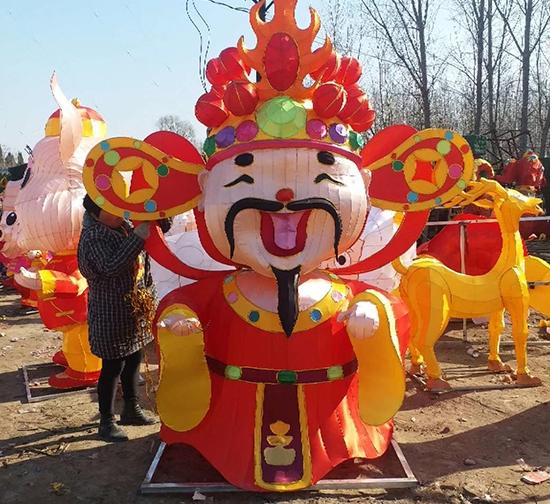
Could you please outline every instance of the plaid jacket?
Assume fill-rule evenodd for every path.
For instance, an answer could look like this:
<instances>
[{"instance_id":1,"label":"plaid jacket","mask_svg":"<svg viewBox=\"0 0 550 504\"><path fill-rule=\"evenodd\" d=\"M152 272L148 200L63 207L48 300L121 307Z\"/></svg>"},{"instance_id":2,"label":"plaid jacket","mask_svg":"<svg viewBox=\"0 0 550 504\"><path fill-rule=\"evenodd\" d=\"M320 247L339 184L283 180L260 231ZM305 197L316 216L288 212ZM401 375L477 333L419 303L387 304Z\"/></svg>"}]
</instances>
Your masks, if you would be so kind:
<instances>
[{"instance_id":1,"label":"plaid jacket","mask_svg":"<svg viewBox=\"0 0 550 504\"><path fill-rule=\"evenodd\" d=\"M151 335L144 339L137 336L136 321L128 296L133 290L137 281L148 286L152 283L148 270L141 280L136 279L136 271L139 257L145 242L134 233L126 223L122 228L115 230L103 225L86 212L84 216L83 226L78 249L78 258L80 271L89 284L88 309L89 339L92 352L103 359L118 359L134 353L154 339Z\"/></svg>"}]
</instances>

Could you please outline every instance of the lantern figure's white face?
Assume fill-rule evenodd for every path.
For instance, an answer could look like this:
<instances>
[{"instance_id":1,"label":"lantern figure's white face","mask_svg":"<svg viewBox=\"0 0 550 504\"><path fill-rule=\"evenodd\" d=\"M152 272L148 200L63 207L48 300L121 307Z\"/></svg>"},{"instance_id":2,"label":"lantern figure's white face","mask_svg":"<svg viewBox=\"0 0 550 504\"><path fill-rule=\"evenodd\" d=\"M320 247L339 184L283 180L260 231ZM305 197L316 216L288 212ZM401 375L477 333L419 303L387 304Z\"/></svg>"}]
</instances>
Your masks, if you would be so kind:
<instances>
[{"instance_id":1,"label":"lantern figure's white face","mask_svg":"<svg viewBox=\"0 0 550 504\"><path fill-rule=\"evenodd\" d=\"M2 212L0 219L0 252L9 258L14 258L23 253L18 244L18 240L20 225L20 220L15 210L15 201L24 180L21 180L8 182L4 194Z\"/></svg>"},{"instance_id":2,"label":"lantern figure's white face","mask_svg":"<svg viewBox=\"0 0 550 504\"><path fill-rule=\"evenodd\" d=\"M358 238L364 226L369 208L367 193L370 174L367 170L359 170L355 162L338 154L306 148L285 148L250 151L219 162L210 172L202 174L200 178L203 191L202 207L209 232L216 246L225 257L267 276L273 276L272 268L289 271L299 267L303 274L315 269L324 261L348 249Z\"/></svg>"}]
</instances>

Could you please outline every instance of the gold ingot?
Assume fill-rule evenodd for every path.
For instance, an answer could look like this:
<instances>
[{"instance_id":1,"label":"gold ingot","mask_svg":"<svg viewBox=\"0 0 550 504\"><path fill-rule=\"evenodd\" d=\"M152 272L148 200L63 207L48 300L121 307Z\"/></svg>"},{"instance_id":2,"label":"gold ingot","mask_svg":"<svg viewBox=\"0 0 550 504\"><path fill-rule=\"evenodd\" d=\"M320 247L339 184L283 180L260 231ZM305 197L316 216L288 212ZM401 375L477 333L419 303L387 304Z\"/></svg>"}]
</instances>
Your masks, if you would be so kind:
<instances>
[{"instance_id":1,"label":"gold ingot","mask_svg":"<svg viewBox=\"0 0 550 504\"><path fill-rule=\"evenodd\" d=\"M296 458L296 451L293 449L285 448L281 446L271 448L264 448L264 457L265 461L268 465L275 466L289 466L293 464Z\"/></svg>"},{"instance_id":2,"label":"gold ingot","mask_svg":"<svg viewBox=\"0 0 550 504\"><path fill-rule=\"evenodd\" d=\"M270 425L270 429L273 434L277 435L282 436L286 435L289 431L290 429L290 425L280 420L271 424Z\"/></svg>"}]
</instances>

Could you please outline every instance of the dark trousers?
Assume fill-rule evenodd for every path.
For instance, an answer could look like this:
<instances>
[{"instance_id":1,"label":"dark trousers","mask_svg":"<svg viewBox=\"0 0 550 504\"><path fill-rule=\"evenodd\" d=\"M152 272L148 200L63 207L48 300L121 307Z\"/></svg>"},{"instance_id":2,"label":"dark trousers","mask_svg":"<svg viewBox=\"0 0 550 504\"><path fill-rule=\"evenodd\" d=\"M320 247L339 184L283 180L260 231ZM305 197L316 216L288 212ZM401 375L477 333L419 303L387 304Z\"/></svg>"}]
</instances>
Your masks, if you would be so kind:
<instances>
[{"instance_id":1,"label":"dark trousers","mask_svg":"<svg viewBox=\"0 0 550 504\"><path fill-rule=\"evenodd\" d=\"M142 349L124 358L111 360L103 359L101 373L97 385L99 409L101 416L114 415L114 407L117 383L120 378L125 403L126 402L137 400L138 390L139 370L142 357Z\"/></svg>"}]
</instances>

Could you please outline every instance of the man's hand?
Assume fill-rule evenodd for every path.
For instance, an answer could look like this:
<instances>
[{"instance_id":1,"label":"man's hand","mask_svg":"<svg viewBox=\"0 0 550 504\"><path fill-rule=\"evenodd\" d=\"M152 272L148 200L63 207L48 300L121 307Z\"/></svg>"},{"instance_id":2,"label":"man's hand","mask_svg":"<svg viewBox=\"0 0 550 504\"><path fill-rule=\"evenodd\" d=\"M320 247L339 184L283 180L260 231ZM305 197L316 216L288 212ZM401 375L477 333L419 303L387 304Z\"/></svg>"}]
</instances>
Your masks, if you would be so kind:
<instances>
[{"instance_id":1,"label":"man's hand","mask_svg":"<svg viewBox=\"0 0 550 504\"><path fill-rule=\"evenodd\" d=\"M196 318L186 318L181 315L170 315L158 322L157 326L163 329L167 329L175 335L180 336L187 336L193 334L199 333L203 330L200 321Z\"/></svg>"},{"instance_id":2,"label":"man's hand","mask_svg":"<svg viewBox=\"0 0 550 504\"><path fill-rule=\"evenodd\" d=\"M142 239L146 241L149 237L150 233L150 222L142 222L134 229L134 233Z\"/></svg>"},{"instance_id":3,"label":"man's hand","mask_svg":"<svg viewBox=\"0 0 550 504\"><path fill-rule=\"evenodd\" d=\"M347 326L348 334L352 337L360 339L365 339L373 336L379 326L379 317L377 308L373 303L366 301L359 301L348 310L339 314L338 317L338 321L345 322Z\"/></svg>"},{"instance_id":4,"label":"man's hand","mask_svg":"<svg viewBox=\"0 0 550 504\"><path fill-rule=\"evenodd\" d=\"M163 234L165 234L169 232L171 228L173 220L172 218L165 218L157 221L157 224L161 230Z\"/></svg>"}]
</instances>

